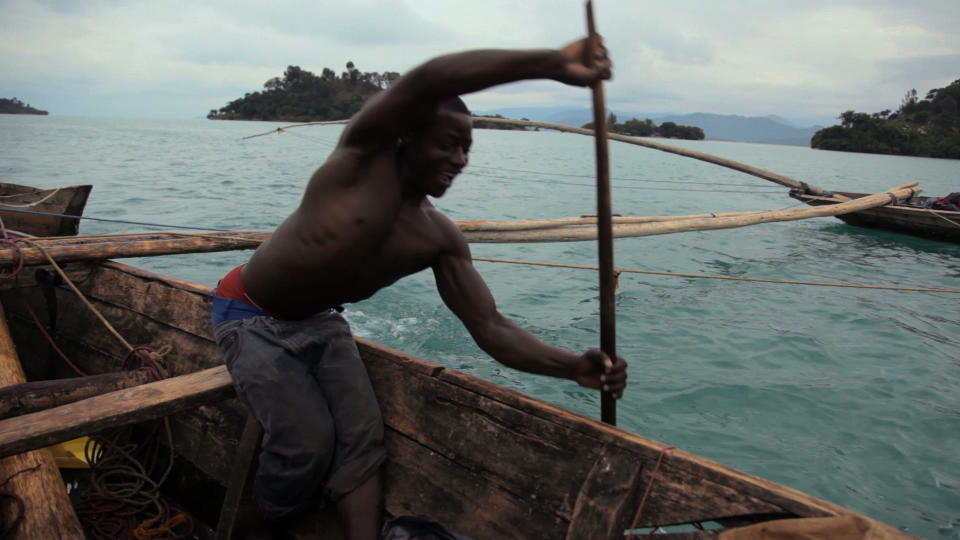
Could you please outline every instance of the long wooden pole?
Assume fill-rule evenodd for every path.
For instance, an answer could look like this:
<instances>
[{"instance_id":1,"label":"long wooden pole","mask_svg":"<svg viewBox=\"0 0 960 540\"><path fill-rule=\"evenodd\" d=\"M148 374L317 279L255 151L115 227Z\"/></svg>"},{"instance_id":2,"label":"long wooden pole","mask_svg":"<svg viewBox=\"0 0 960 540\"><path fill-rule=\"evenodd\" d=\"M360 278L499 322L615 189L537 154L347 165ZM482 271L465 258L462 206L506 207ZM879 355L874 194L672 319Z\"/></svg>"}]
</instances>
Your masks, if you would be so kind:
<instances>
[{"instance_id":1,"label":"long wooden pole","mask_svg":"<svg viewBox=\"0 0 960 540\"><path fill-rule=\"evenodd\" d=\"M597 203L600 304L601 350L612 360L616 358L616 331L615 286L613 244L611 191L609 177L609 159L604 91L602 81L596 80L592 86L593 115L594 119L597 180ZM586 5L587 28L589 40L588 62L592 63L594 54L601 46L595 27L592 0L587 0ZM601 421L616 426L616 402L611 393L606 391L601 391Z\"/></svg>"},{"instance_id":2,"label":"long wooden pole","mask_svg":"<svg viewBox=\"0 0 960 540\"><path fill-rule=\"evenodd\" d=\"M236 233L217 233L201 237L183 236L179 233L162 233L32 239L35 245L42 245L45 251L58 262L82 261L249 249L257 248L256 240L267 239L271 233L259 231L240 231ZM844 203L786 210L720 213L679 216L641 217L637 216L613 217L613 238L650 236L683 232L732 228L764 223L834 216L890 204L892 199L901 200L909 198L923 191L913 182L879 194L861 197ZM589 241L597 239L597 218L563 218L556 219L503 222L487 221L456 221L470 243L504 243ZM27 245L17 249L0 246L0 269L13 265L22 254L25 265L47 264L47 258L38 248ZM246 239L241 241L231 239L230 235L238 235Z\"/></svg>"},{"instance_id":3,"label":"long wooden pole","mask_svg":"<svg viewBox=\"0 0 960 540\"><path fill-rule=\"evenodd\" d=\"M610 133L606 136L611 140L617 141L703 161L748 174L792 189L799 189L815 195L826 195L829 191L821 187L814 185L777 173L733 160L686 148L671 145L646 137L635 137L614 133ZM507 118L483 117L476 117L473 119L492 123L528 127L534 127L589 136L594 135L595 130L548 122L535 121Z\"/></svg>"},{"instance_id":4,"label":"long wooden pole","mask_svg":"<svg viewBox=\"0 0 960 540\"><path fill-rule=\"evenodd\" d=\"M671 145L646 137L637 137L608 132L608 139L687 157L714 164L744 173L793 189L799 189L812 194L822 196L829 193L827 189L777 173L733 160L686 148ZM474 117L474 121L480 121L497 124L541 128L556 131L592 136L595 130L555 123L507 118L485 117ZM246 138L267 135L293 128L322 124L347 124L349 119L330 122L316 122L290 125ZM834 196L843 199L840 195L834 194Z\"/></svg>"},{"instance_id":5,"label":"long wooden pole","mask_svg":"<svg viewBox=\"0 0 960 540\"><path fill-rule=\"evenodd\" d=\"M681 219L653 222L624 223L615 225L613 231L614 238L639 237L698 231L728 229L767 223L802 220L817 217L835 216L890 204L892 198L905 198L917 191L914 187L892 189L885 192L831 205L763 212L736 213L724 216ZM591 226L565 226L524 230L502 231L490 230L464 233L470 243L513 243L589 241L598 237L598 228Z\"/></svg>"},{"instance_id":6,"label":"long wooden pole","mask_svg":"<svg viewBox=\"0 0 960 540\"><path fill-rule=\"evenodd\" d=\"M111 392L60 406L16 417L0 420L0 456L8 456L47 446L113 427L121 426L170 415L187 408L223 400L233 396L232 378L224 365L200 371ZM55 538L39 536L34 538Z\"/></svg>"},{"instance_id":7,"label":"long wooden pole","mask_svg":"<svg viewBox=\"0 0 960 540\"><path fill-rule=\"evenodd\" d=\"M143 384L150 380L151 375L143 370L137 370L63 379L25 382L0 388L0 419L27 414L77 401L105 393Z\"/></svg>"},{"instance_id":8,"label":"long wooden pole","mask_svg":"<svg viewBox=\"0 0 960 540\"><path fill-rule=\"evenodd\" d=\"M0 492L16 496L23 505L6 502L0 512L0 523L12 528L5 532L4 537L13 540L43 539L58 540L83 540L84 533L67 494L64 483L50 450L38 446L8 453L0 461ZM25 376L6 322L5 314L0 303L0 386L23 383Z\"/></svg>"}]
</instances>

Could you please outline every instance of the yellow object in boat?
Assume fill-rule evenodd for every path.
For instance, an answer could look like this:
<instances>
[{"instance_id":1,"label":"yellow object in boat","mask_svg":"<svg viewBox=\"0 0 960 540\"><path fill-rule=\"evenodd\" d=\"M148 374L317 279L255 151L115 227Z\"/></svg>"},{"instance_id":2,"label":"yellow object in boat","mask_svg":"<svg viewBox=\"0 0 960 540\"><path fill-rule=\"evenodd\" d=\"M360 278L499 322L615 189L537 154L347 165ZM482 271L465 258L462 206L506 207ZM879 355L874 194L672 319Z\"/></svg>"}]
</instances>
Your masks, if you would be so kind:
<instances>
[{"instance_id":1,"label":"yellow object in boat","mask_svg":"<svg viewBox=\"0 0 960 540\"><path fill-rule=\"evenodd\" d=\"M90 468L85 457L84 448L89 438L85 436L49 447L53 454L56 464L60 468Z\"/></svg>"}]
</instances>

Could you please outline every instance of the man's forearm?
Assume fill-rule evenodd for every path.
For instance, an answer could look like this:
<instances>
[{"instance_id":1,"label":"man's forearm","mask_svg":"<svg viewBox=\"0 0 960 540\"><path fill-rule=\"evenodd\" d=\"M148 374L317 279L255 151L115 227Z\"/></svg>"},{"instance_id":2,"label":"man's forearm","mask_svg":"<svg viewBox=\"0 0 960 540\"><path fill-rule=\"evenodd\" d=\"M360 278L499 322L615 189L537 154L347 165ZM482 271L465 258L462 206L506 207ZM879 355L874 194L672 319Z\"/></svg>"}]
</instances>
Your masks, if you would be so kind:
<instances>
[{"instance_id":1,"label":"man's forearm","mask_svg":"<svg viewBox=\"0 0 960 540\"><path fill-rule=\"evenodd\" d=\"M573 379L581 371L580 356L564 349L546 344L502 315L499 321L492 323L473 335L474 339L483 350L497 361L509 367L531 373L569 379Z\"/></svg>"},{"instance_id":2,"label":"man's forearm","mask_svg":"<svg viewBox=\"0 0 960 540\"><path fill-rule=\"evenodd\" d=\"M552 49L528 50L511 50L487 49L469 51L441 56L433 59L417 67L406 75L407 83L442 97L458 95L474 92L505 83L531 79L557 79L562 76L567 61L560 51Z\"/></svg>"}]
</instances>

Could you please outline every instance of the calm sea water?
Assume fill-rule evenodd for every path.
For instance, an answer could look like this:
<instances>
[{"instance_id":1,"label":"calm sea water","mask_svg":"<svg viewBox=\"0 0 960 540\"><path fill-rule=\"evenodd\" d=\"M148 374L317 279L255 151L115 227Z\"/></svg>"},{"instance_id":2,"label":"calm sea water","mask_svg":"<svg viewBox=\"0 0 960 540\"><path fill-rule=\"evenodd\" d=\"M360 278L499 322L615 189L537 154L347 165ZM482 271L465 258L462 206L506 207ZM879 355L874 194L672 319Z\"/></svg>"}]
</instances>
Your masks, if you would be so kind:
<instances>
[{"instance_id":1,"label":"calm sea water","mask_svg":"<svg viewBox=\"0 0 960 540\"><path fill-rule=\"evenodd\" d=\"M960 295L766 284L624 274L617 297L619 351L630 361L630 385L617 410L624 428L830 500L928 538L960 538ZM296 205L306 179L331 150L341 127L313 127L246 141L239 138L278 126L267 123L0 116L0 181L48 187L87 183L95 186L85 214L92 217L227 229L273 229ZM739 229L616 240L616 265L625 268L781 279L960 289L960 246L850 227L831 217ZM592 140L575 134L477 130L471 165L438 206L455 219L504 219L571 216L594 212ZM583 414L599 417L598 393L503 368L484 355L441 303L428 272L410 277L347 310L357 334L522 391ZM615 212L633 215L664 215L777 209L798 206L779 186L709 164L613 142L611 152ZM796 147L706 141L676 143L756 165L832 189L875 192L915 179L936 196L960 190L960 161L825 152ZM578 350L598 345L598 286L594 272L477 262L504 312L548 342ZM209 285L249 254L238 252L131 260L131 264ZM473 245L475 256L595 265L595 244L587 243ZM85 220L82 233L139 232L156 228Z\"/></svg>"}]
</instances>

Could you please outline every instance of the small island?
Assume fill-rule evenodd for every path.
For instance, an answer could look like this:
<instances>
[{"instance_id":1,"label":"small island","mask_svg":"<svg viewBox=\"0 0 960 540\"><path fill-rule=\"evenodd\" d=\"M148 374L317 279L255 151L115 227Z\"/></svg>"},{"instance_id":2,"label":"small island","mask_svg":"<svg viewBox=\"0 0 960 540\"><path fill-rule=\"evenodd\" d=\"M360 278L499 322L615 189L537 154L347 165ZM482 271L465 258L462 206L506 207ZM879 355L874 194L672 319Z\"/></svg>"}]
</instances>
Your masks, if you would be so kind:
<instances>
[{"instance_id":1,"label":"small island","mask_svg":"<svg viewBox=\"0 0 960 540\"><path fill-rule=\"evenodd\" d=\"M840 124L817 131L811 139L811 148L841 151L925 157L960 159L960 78L944 88L930 90L923 100L919 99L915 89L909 91L904 97L899 108L894 112L887 110L870 114L849 110L839 114Z\"/></svg>"},{"instance_id":2,"label":"small island","mask_svg":"<svg viewBox=\"0 0 960 540\"><path fill-rule=\"evenodd\" d=\"M656 137L692 140L702 140L706 137L703 129L695 126L680 125L673 122L664 122L658 126L650 119L641 120L634 118L623 123L617 123L617 116L613 113L609 113L607 119L607 126L609 132L638 137ZM594 123L590 122L581 126L586 129L593 129Z\"/></svg>"},{"instance_id":3,"label":"small island","mask_svg":"<svg viewBox=\"0 0 960 540\"><path fill-rule=\"evenodd\" d=\"M262 91L248 93L217 110L211 110L206 118L216 120L251 120L297 122L326 121L347 119L357 112L369 97L392 84L400 75L395 72L362 72L351 62L347 62L345 71L339 76L331 69L325 67L319 76L298 66L288 66L282 77L274 77L266 82Z\"/></svg>"},{"instance_id":4,"label":"small island","mask_svg":"<svg viewBox=\"0 0 960 540\"><path fill-rule=\"evenodd\" d=\"M338 76L331 68L324 68L319 76L298 66L288 66L282 77L275 77L266 82L262 91L248 93L219 109L210 110L206 118L214 120L245 120L299 122L332 121L348 119L354 115L372 95L390 86L401 75L396 72L362 72L349 60L345 71ZM483 118L504 118L500 115L474 116L473 127L482 129L525 130L530 129L522 126L484 122Z\"/></svg>"},{"instance_id":5,"label":"small island","mask_svg":"<svg viewBox=\"0 0 960 540\"><path fill-rule=\"evenodd\" d=\"M48 111L37 109L23 102L16 98L0 98L0 114L19 114L42 115L49 115Z\"/></svg>"}]
</instances>

